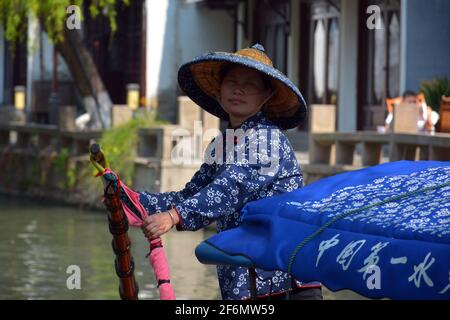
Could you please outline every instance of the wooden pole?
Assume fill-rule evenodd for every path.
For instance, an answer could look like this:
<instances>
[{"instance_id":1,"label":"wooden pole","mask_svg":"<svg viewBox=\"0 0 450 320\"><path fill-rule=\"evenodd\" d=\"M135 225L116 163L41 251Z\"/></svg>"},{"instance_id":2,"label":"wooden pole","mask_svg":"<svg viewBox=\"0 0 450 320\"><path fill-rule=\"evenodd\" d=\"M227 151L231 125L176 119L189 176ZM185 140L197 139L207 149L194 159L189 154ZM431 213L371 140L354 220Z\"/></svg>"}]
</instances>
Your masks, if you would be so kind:
<instances>
[{"instance_id":1,"label":"wooden pole","mask_svg":"<svg viewBox=\"0 0 450 320\"><path fill-rule=\"evenodd\" d=\"M109 183L105 190L105 202L108 212L109 229L111 234L113 235L112 246L115 256L115 265L116 273L120 280L119 292L122 300L138 300L138 286L135 280L134 273L134 261L130 250L131 242L128 236L128 221L122 209L119 193L120 185L116 191Z\"/></svg>"},{"instance_id":2,"label":"wooden pole","mask_svg":"<svg viewBox=\"0 0 450 320\"><path fill-rule=\"evenodd\" d=\"M109 230L113 237L112 244L112 248L115 255L115 267L116 273L120 280L119 293L122 300L138 300L138 286L135 280L134 273L134 261L130 250L131 244L127 231L129 226L127 218L122 208L120 197L120 180L118 179L115 191L112 182L106 185L104 192L104 203L108 211ZM104 173L105 169L109 165L105 157L98 144L95 143L90 146L91 162L97 170L99 174Z\"/></svg>"}]
</instances>

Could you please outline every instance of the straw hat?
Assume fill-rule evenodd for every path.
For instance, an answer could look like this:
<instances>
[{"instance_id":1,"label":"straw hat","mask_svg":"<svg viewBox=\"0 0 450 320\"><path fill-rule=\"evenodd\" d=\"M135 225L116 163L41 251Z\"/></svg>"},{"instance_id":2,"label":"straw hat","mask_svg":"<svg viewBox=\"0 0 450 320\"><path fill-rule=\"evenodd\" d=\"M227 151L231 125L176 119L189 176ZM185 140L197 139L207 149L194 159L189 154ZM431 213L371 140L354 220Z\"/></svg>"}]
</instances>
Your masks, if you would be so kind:
<instances>
[{"instance_id":1,"label":"straw hat","mask_svg":"<svg viewBox=\"0 0 450 320\"><path fill-rule=\"evenodd\" d=\"M224 120L229 120L229 116L219 104L218 99L220 92L220 74L223 67L231 63L254 69L268 76L270 80L272 87L275 90L271 98L266 102L265 111L266 116L283 130L293 128L300 124L305 120L307 113L307 106L302 95L297 87L281 72L274 67L272 61L266 54L263 46L258 43L249 48L242 49L234 53L218 52L204 54L181 66L178 73L178 81L181 88L193 101L205 110L214 115Z\"/></svg>"}]
</instances>

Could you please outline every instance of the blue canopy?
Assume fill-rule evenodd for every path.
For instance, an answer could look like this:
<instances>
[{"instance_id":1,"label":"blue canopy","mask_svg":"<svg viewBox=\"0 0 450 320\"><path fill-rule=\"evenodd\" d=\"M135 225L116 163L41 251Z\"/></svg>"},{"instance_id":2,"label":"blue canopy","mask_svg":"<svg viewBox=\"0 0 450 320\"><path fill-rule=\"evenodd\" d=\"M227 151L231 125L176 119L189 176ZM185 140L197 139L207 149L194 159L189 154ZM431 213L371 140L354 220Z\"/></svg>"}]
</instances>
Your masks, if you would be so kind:
<instances>
[{"instance_id":1,"label":"blue canopy","mask_svg":"<svg viewBox=\"0 0 450 320\"><path fill-rule=\"evenodd\" d=\"M450 162L422 161L398 161L337 175L320 180L296 191L248 203L242 210L242 226L220 233L208 239L202 244L230 256L243 256L262 269L287 271L303 282L320 281L333 291L349 289L370 298L415 299L450 299ZM197 252L198 258L202 261L209 260Z\"/></svg>"}]
</instances>

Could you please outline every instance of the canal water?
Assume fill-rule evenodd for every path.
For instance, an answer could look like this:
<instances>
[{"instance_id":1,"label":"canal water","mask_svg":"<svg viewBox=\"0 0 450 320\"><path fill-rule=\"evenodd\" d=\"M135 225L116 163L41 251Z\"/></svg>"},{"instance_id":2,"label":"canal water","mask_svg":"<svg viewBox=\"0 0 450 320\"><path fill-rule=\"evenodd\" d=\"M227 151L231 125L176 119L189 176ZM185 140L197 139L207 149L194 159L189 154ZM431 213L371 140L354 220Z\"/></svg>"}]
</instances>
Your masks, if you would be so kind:
<instances>
[{"instance_id":1,"label":"canal water","mask_svg":"<svg viewBox=\"0 0 450 320\"><path fill-rule=\"evenodd\" d=\"M111 246L112 237L109 232L106 214L79 210L72 208L48 205L41 203L0 198L0 299L119 299L118 290L118 280L113 266L114 257ZM220 299L215 267L200 264L195 257L194 250L197 244L214 234L214 230L203 230L195 232L180 232L172 231L162 237L171 268L172 282L178 299ZM159 294L155 284L153 272L145 255L148 253L148 243L140 229L130 228L129 234L132 242L132 251L135 262L135 276L139 286L139 299L159 299ZM78 266L81 272L80 289L68 289L67 280L71 275L70 266ZM324 289L324 299L360 299L361 297L349 291L334 293Z\"/></svg>"}]
</instances>

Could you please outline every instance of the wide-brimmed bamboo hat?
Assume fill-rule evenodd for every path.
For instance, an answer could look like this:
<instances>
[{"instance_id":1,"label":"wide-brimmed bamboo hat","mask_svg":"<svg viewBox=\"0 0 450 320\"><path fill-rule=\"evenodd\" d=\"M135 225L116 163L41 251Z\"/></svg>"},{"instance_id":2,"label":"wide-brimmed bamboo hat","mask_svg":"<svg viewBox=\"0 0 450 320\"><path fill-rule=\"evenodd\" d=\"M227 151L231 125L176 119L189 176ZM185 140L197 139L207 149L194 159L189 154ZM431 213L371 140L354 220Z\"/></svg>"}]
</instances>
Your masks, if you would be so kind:
<instances>
[{"instance_id":1,"label":"wide-brimmed bamboo hat","mask_svg":"<svg viewBox=\"0 0 450 320\"><path fill-rule=\"evenodd\" d=\"M241 49L234 53L218 52L208 53L197 57L181 66L178 73L178 81L181 88L194 102L208 112L224 120L229 120L228 114L224 110L219 103L218 99L220 92L221 79L220 75L222 68L231 63L254 69L268 76L272 85L274 92L270 99L266 102L265 111L267 117L282 129L288 129L296 127L306 119L307 113L307 105L302 95L299 90L288 77L274 67L272 61L266 54L262 45L256 44L249 48Z\"/></svg>"}]
</instances>

